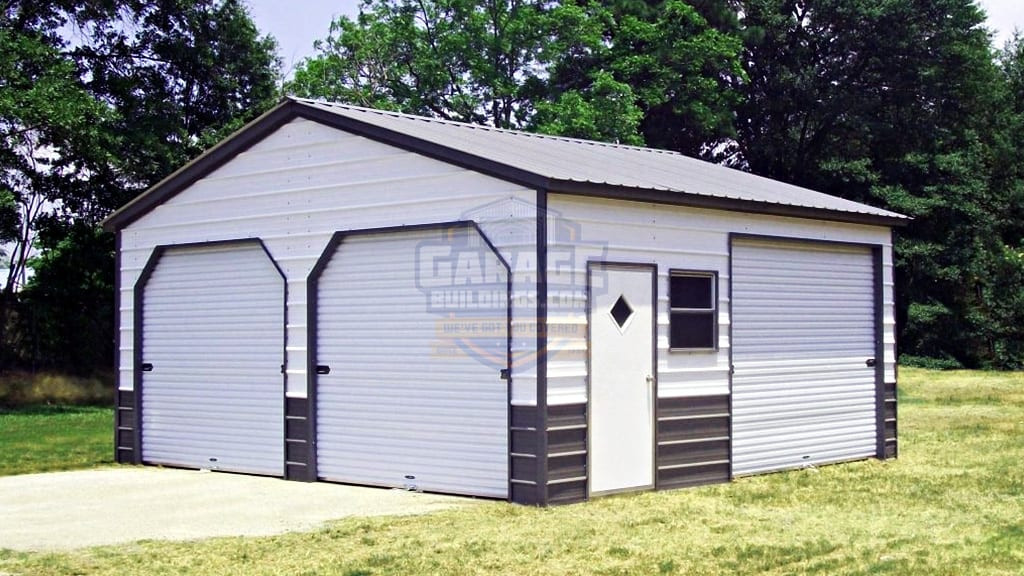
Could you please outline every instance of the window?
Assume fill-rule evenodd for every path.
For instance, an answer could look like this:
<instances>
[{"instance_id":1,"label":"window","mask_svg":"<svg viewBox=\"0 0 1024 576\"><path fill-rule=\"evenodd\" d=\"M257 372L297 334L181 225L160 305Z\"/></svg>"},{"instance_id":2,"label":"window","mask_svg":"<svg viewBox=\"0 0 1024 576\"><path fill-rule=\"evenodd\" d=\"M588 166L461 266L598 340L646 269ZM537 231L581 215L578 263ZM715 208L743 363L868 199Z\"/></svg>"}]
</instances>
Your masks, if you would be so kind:
<instances>
[{"instance_id":1,"label":"window","mask_svg":"<svg viewBox=\"0 0 1024 576\"><path fill-rule=\"evenodd\" d=\"M617 300L614 306L611 308L610 313L620 329L624 328L626 323L633 314L633 309L625 299L624 295L621 295Z\"/></svg>"},{"instance_id":2,"label":"window","mask_svg":"<svg viewBox=\"0 0 1024 576\"><path fill-rule=\"evenodd\" d=\"M712 272L694 272L673 270L670 274L669 294L670 298L670 349L675 350L717 350L717 275Z\"/></svg>"}]
</instances>

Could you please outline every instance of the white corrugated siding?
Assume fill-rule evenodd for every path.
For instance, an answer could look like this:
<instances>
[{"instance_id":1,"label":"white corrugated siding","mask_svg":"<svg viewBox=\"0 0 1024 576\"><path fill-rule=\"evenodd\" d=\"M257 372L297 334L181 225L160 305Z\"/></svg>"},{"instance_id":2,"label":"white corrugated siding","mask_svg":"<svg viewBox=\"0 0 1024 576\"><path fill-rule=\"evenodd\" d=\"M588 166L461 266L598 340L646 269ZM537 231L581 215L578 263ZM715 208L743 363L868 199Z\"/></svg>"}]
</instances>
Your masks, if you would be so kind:
<instances>
[{"instance_id":1,"label":"white corrugated siding","mask_svg":"<svg viewBox=\"0 0 1024 576\"><path fill-rule=\"evenodd\" d=\"M457 245L470 244L500 285L492 293L496 306L470 307L454 317L487 328L487 336L468 340L473 352L458 349L444 331L445 316L428 310L428 295L418 287L417 271L430 262L417 261L417 247L438 242L445 232L436 230L351 237L343 241L318 282L317 363L331 367L331 374L317 376L317 448L318 475L328 480L398 487L410 485L422 490L505 498L508 492L508 383L499 377L506 358L507 273L476 233L464 228L449 232L444 241Z\"/></svg>"},{"instance_id":2,"label":"white corrugated siding","mask_svg":"<svg viewBox=\"0 0 1024 576\"><path fill-rule=\"evenodd\" d=\"M143 310L143 362L154 365L152 372L143 372L142 399L142 456L146 462L195 468L205 468L273 475L283 475L283 428L284 382L280 371L284 349L284 282L262 248L254 244L172 249L164 252L145 287Z\"/></svg>"},{"instance_id":3,"label":"white corrugated siding","mask_svg":"<svg viewBox=\"0 0 1024 576\"><path fill-rule=\"evenodd\" d=\"M875 291L873 258L870 248L739 239L733 247L733 336L735 372L733 378L733 474L748 474L873 456L876 449L875 368L866 366L866 360L875 357Z\"/></svg>"},{"instance_id":4,"label":"white corrugated siding","mask_svg":"<svg viewBox=\"0 0 1024 576\"><path fill-rule=\"evenodd\" d=\"M895 339L894 332L891 233L888 228L749 214L552 194L549 199L549 346L552 351L548 369L549 403L566 404L586 401L586 306L585 289L587 260L601 261L653 263L658 266L657 340L658 356L657 377L659 398L729 394L729 337L730 311L729 276L729 234L735 232L751 234L875 244L883 249L884 329L886 380L895 382ZM719 349L711 352L671 352L668 347L668 278L671 269L715 271L719 279Z\"/></svg>"},{"instance_id":5,"label":"white corrugated siding","mask_svg":"<svg viewBox=\"0 0 1024 576\"><path fill-rule=\"evenodd\" d=\"M289 396L303 397L306 393L306 278L335 231L474 219L511 265L514 273L513 346L519 359L514 370L513 403L534 404L537 378L532 360L535 354L535 191L303 119L295 119L124 229L121 237L120 353L120 389L132 389L132 288L155 245L243 238L261 238L288 280L287 365Z\"/></svg>"}]
</instances>

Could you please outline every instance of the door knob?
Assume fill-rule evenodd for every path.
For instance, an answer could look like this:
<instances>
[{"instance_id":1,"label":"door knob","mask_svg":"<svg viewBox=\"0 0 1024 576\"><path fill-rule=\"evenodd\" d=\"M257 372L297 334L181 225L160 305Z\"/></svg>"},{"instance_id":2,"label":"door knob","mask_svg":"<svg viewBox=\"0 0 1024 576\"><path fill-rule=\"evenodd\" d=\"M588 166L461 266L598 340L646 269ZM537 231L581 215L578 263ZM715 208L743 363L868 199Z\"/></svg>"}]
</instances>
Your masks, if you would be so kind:
<instances>
[{"instance_id":1,"label":"door knob","mask_svg":"<svg viewBox=\"0 0 1024 576\"><path fill-rule=\"evenodd\" d=\"M651 375L647 375L646 378L646 382L649 384L653 384L655 380L655 378Z\"/></svg>"}]
</instances>

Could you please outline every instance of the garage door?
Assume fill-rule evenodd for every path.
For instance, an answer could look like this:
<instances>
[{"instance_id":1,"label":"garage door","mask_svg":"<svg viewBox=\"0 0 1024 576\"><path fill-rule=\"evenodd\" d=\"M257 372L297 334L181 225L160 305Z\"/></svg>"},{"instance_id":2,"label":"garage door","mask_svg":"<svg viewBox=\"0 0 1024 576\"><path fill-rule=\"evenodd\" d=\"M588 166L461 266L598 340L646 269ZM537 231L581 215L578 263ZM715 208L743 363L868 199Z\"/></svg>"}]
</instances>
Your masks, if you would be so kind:
<instances>
[{"instance_id":1,"label":"garage door","mask_svg":"<svg viewBox=\"0 0 1024 576\"><path fill-rule=\"evenodd\" d=\"M501 378L501 369L507 368L507 269L473 228L461 227L451 229L349 236L337 247L317 281L316 359L320 368L316 388L317 467L320 478L335 481L504 498L508 481L508 382Z\"/></svg>"},{"instance_id":2,"label":"garage door","mask_svg":"<svg viewBox=\"0 0 1024 576\"><path fill-rule=\"evenodd\" d=\"M732 274L733 398L733 472L738 475L785 469L874 456L876 443L875 370L868 361L875 356L875 289L873 257L870 248L830 244L737 240L733 246Z\"/></svg>"},{"instance_id":3,"label":"garage door","mask_svg":"<svg viewBox=\"0 0 1024 576\"><path fill-rule=\"evenodd\" d=\"M148 463L273 475L283 475L283 386L284 280L260 244L254 242L168 249L162 253L142 289L142 458Z\"/></svg>"}]
</instances>

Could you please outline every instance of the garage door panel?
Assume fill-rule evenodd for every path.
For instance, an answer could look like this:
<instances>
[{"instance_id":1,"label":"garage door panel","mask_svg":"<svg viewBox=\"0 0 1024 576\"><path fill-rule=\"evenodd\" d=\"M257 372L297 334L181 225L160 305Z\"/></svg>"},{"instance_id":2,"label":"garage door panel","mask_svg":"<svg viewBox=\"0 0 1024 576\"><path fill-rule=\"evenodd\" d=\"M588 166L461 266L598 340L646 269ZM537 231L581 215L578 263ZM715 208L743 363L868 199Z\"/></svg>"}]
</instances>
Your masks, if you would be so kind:
<instances>
[{"instance_id":1,"label":"garage door panel","mask_svg":"<svg viewBox=\"0 0 1024 576\"><path fill-rule=\"evenodd\" d=\"M327 480L397 487L413 485L422 490L499 497L507 497L508 467L508 386L498 372L505 366L507 351L507 269L473 228L424 230L348 237L341 242L317 280L317 363L331 366L331 373L317 376L317 473ZM456 246L470 254L488 289L454 287L452 293L482 300L444 314L431 308L430 291L423 285L438 278L420 276L420 265L432 265L421 250L444 251L444 246ZM466 321L491 323L496 329L484 337L465 341L444 334L444 322Z\"/></svg>"},{"instance_id":2,"label":"garage door panel","mask_svg":"<svg viewBox=\"0 0 1024 576\"><path fill-rule=\"evenodd\" d=\"M865 363L875 355L875 272L871 248L820 243L743 239L733 243L732 290L734 474L742 475L873 456L875 451L875 369Z\"/></svg>"},{"instance_id":3,"label":"garage door panel","mask_svg":"<svg viewBox=\"0 0 1024 576\"><path fill-rule=\"evenodd\" d=\"M271 475L283 475L283 378L281 373L284 345L284 280L260 245L254 242L198 247L169 248L163 253L143 287L142 316L142 361L153 366L152 372L142 372L142 455L145 462L193 468L206 468Z\"/></svg>"}]
</instances>

